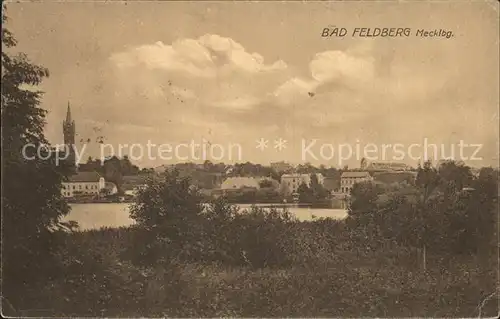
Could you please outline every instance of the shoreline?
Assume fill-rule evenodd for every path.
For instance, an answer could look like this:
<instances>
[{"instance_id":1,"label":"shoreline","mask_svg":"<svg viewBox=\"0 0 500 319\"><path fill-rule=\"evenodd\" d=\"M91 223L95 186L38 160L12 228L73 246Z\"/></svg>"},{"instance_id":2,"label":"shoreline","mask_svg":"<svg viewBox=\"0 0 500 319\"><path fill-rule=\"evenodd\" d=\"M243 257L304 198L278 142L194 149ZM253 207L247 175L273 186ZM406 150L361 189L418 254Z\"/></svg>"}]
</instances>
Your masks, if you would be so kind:
<instances>
[{"instance_id":1,"label":"shoreline","mask_svg":"<svg viewBox=\"0 0 500 319\"><path fill-rule=\"evenodd\" d=\"M299 204L285 203L287 204L279 203L231 203L231 205L238 206L245 206L249 207L254 206L265 208L299 208L320 209L343 210L347 210L347 209L332 207L324 207L322 206L316 207L312 204ZM95 201L93 202L68 202L69 205L76 205L109 204L130 204L134 201L112 202L108 201L104 201L100 202ZM202 204L206 205L209 203L204 203Z\"/></svg>"}]
</instances>

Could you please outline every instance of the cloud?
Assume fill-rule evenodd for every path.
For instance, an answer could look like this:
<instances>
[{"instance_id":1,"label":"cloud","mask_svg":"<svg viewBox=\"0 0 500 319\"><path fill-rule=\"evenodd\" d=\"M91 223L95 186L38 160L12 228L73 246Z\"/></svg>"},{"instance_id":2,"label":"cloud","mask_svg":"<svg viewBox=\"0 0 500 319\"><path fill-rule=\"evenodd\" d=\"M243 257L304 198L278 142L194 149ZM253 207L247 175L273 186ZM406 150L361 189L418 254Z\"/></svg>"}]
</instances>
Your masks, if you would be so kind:
<instances>
[{"instance_id":1,"label":"cloud","mask_svg":"<svg viewBox=\"0 0 500 319\"><path fill-rule=\"evenodd\" d=\"M319 84L319 82L312 80L305 79L298 77L294 77L287 81L281 85L274 91L273 95L279 105L288 105L301 99L307 98L309 93L315 90L315 89Z\"/></svg>"},{"instance_id":2,"label":"cloud","mask_svg":"<svg viewBox=\"0 0 500 319\"><path fill-rule=\"evenodd\" d=\"M275 90L273 94L280 105L302 102L310 98L319 94L327 93L338 91L341 87L353 90L358 90L370 85L373 81L376 75L375 68L375 60L370 54L370 47L365 44L358 49L352 49L346 52L337 50L320 52L315 55L308 65L310 74L310 77L294 77L286 81Z\"/></svg>"},{"instance_id":3,"label":"cloud","mask_svg":"<svg viewBox=\"0 0 500 319\"><path fill-rule=\"evenodd\" d=\"M291 68L282 60L267 62L261 54L248 51L239 43L231 39L212 34L208 34L195 39L181 39L167 45L161 42L144 45L113 54L110 59L119 80L118 91L127 90L122 103L142 104L144 113L138 121L157 122L168 117L170 127L182 122L182 127L173 132L188 132L195 129L195 123L205 123L205 127L214 127L214 131L221 130L219 122L235 129L235 135L244 135L257 128L262 131L278 125L288 127L285 133L300 130L296 127L305 123L310 127L327 128L332 125L338 126L342 121L354 121L362 118L374 97L367 95L366 87L376 81L375 62L372 56L371 46L364 45L361 49L326 51L315 54L311 60ZM307 73L300 72L305 66Z\"/></svg>"},{"instance_id":4,"label":"cloud","mask_svg":"<svg viewBox=\"0 0 500 319\"><path fill-rule=\"evenodd\" d=\"M229 100L223 100L212 102L211 105L215 107L230 109L237 110L250 110L255 106L259 104L260 104L260 100L254 97L250 96L244 96L242 97L237 97L233 99Z\"/></svg>"},{"instance_id":5,"label":"cloud","mask_svg":"<svg viewBox=\"0 0 500 319\"><path fill-rule=\"evenodd\" d=\"M374 77L374 62L373 58L367 57L357 57L341 51L327 51L318 53L310 63L309 66L312 78L318 82L323 83L340 80L344 81L362 83L362 82L371 81Z\"/></svg>"},{"instance_id":6,"label":"cloud","mask_svg":"<svg viewBox=\"0 0 500 319\"><path fill-rule=\"evenodd\" d=\"M207 34L197 39L183 39L176 41L170 45L164 43L160 41L150 45L143 45L136 48L112 55L111 60L119 67L124 68L128 68L136 66L143 66L150 69L156 69L183 72L195 77L199 77L216 78L220 73L242 72L255 73L279 71L287 68L286 63L280 60L270 64L265 64L264 59L260 54L247 52L243 46L231 39L212 34Z\"/></svg>"},{"instance_id":7,"label":"cloud","mask_svg":"<svg viewBox=\"0 0 500 319\"><path fill-rule=\"evenodd\" d=\"M373 42L363 42L343 50L331 50L314 53L311 59L289 66L281 60L266 62L260 53L251 53L235 40L211 34L194 39L182 39L169 44L160 43L144 45L114 54L109 60L114 71L110 73L115 92L121 92L115 103L123 107L123 121L140 106L140 114L136 113L133 119L135 125L150 125L158 129L157 137L173 139L187 139L196 135L239 141L252 141L256 135L265 134L288 138L330 136L341 139L351 140L369 133L379 139L407 139L421 127L427 127L427 133L441 130L439 123L430 112L422 112L423 108L430 110L449 101L450 94L442 94L458 86L448 68L439 67L438 61L417 60L408 62L404 51L397 54L391 49L380 50ZM410 118L418 118L418 128L407 125Z\"/></svg>"},{"instance_id":8,"label":"cloud","mask_svg":"<svg viewBox=\"0 0 500 319\"><path fill-rule=\"evenodd\" d=\"M122 103L127 104L139 99L141 104L147 101L145 107L153 111L167 107L173 117L183 113L188 109L196 109L200 112L249 112L260 104L264 103L269 93L281 83L290 77L290 71L285 61L279 60L267 63L259 53L247 51L242 45L232 39L213 34L207 34L195 39L181 39L169 44L159 42L143 45L113 54L110 58L116 85L115 91L122 92Z\"/></svg>"}]
</instances>

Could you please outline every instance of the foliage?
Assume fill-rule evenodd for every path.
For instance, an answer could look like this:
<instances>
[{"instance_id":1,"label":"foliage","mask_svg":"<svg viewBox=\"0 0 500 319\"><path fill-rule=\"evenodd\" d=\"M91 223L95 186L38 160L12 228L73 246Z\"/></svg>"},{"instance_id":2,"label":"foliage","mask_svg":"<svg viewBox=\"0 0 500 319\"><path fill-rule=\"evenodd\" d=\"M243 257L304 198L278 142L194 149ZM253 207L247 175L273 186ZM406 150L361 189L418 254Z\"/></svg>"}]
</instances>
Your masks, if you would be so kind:
<instances>
[{"instance_id":1,"label":"foliage","mask_svg":"<svg viewBox=\"0 0 500 319\"><path fill-rule=\"evenodd\" d=\"M48 282L41 294L38 307L53 310L48 316L163 317L357 317L365 316L380 317L470 317L478 314L477 306L494 288L494 282L482 280L496 275L495 263L490 264L483 274L472 258L429 254L428 258L436 265L424 273L416 265L415 253L397 246L381 248L374 252L367 251L359 242L349 246L349 236L341 222L324 220L304 223L293 221L285 223L298 231L287 234L293 236L303 232L310 242L319 242L334 249L323 255L320 250L312 253L321 257L307 264L297 260L289 267L275 267L255 268L248 265L237 266L227 263L191 263L173 257L160 265L139 266L131 264L124 253L136 240L133 228L109 229L72 234L66 237L66 247L59 256L66 264L65 279ZM234 207L220 199L208 217L218 222L235 217ZM482 314L492 316L497 310L494 300L485 304ZM297 255L310 247L304 244L293 252ZM262 220L262 214L256 213L256 218ZM304 260L313 255L303 254Z\"/></svg>"},{"instance_id":2,"label":"foliage","mask_svg":"<svg viewBox=\"0 0 500 319\"><path fill-rule=\"evenodd\" d=\"M349 215L353 216L356 215L361 216L366 214L373 213L377 206L377 201L379 197L383 192L383 189L378 185L373 183L367 182L353 184L351 191L351 197L352 195L351 204L349 210Z\"/></svg>"},{"instance_id":3,"label":"foliage","mask_svg":"<svg viewBox=\"0 0 500 319\"><path fill-rule=\"evenodd\" d=\"M248 188L244 188L225 193L226 201L237 204L244 204L267 203L282 203L282 196L279 191L273 188L264 188L260 189Z\"/></svg>"},{"instance_id":4,"label":"foliage","mask_svg":"<svg viewBox=\"0 0 500 319\"><path fill-rule=\"evenodd\" d=\"M272 169L272 168L268 166L264 166L260 164L255 164L248 162L244 163L237 163L232 166L228 176L254 177L269 177L279 181L280 177L279 174Z\"/></svg>"},{"instance_id":5,"label":"foliage","mask_svg":"<svg viewBox=\"0 0 500 319\"><path fill-rule=\"evenodd\" d=\"M436 169L432 167L431 161L426 161L423 167L418 166L417 171L417 175L415 183L417 187L421 189L422 191L423 202L426 202L428 198L434 190L438 186L440 182L438 173Z\"/></svg>"},{"instance_id":6,"label":"foliage","mask_svg":"<svg viewBox=\"0 0 500 319\"><path fill-rule=\"evenodd\" d=\"M189 178L180 177L177 169L164 174L161 179L150 179L145 189L139 191L135 202L131 207L130 217L136 221L138 228L142 230L140 241L142 247L140 258L144 263L154 263L160 261L164 250L177 252L183 251L190 255L193 245L198 245L199 238L198 234L200 225L199 221L202 210L201 198L197 190L191 186Z\"/></svg>"},{"instance_id":7,"label":"foliage","mask_svg":"<svg viewBox=\"0 0 500 319\"><path fill-rule=\"evenodd\" d=\"M314 200L314 195L312 190L306 183L302 182L299 186L297 190L297 192L299 195L299 202L302 203L312 203Z\"/></svg>"},{"instance_id":8,"label":"foliage","mask_svg":"<svg viewBox=\"0 0 500 319\"><path fill-rule=\"evenodd\" d=\"M117 187L119 192L122 193L123 180L123 176L138 175L140 172L139 168L131 163L130 159L125 155L122 159L115 156L105 159L102 163L100 159L94 159L91 157L88 158L87 163L79 165L79 171L95 171L101 174L105 179L107 181L114 183ZM152 171L145 169L143 173Z\"/></svg>"},{"instance_id":9,"label":"foliage","mask_svg":"<svg viewBox=\"0 0 500 319\"><path fill-rule=\"evenodd\" d=\"M299 187L297 191L299 195L299 203L311 204L313 206L321 204L327 202L330 196L329 192L319 183L317 175L314 173L310 175L310 183L309 185L302 183Z\"/></svg>"},{"instance_id":10,"label":"foliage","mask_svg":"<svg viewBox=\"0 0 500 319\"><path fill-rule=\"evenodd\" d=\"M402 184L397 188L391 190L372 183L355 184L352 190L352 201L349 213L350 218L349 222L352 227L359 228L363 231L372 230L369 236L380 241L385 238L405 246L423 248L440 253L473 254L487 258L494 251L497 197L498 184L492 170L486 170L475 179L467 166L453 162L445 162L437 169L426 162L423 168L419 168L415 187L407 184ZM384 201L379 200L383 195Z\"/></svg>"},{"instance_id":11,"label":"foliage","mask_svg":"<svg viewBox=\"0 0 500 319\"><path fill-rule=\"evenodd\" d=\"M2 186L2 254L3 296L15 310L30 307L36 300L40 286L46 278L51 278L58 275L59 264L55 263L53 257L58 245L60 233L56 230L69 226L60 222L60 218L68 213L69 209L61 195L61 182L69 167L65 162L57 166L55 154L48 144L43 133L46 111L39 107L42 93L34 89L48 74L48 70L40 66L31 64L25 54L13 54L16 41L5 25L5 9L2 16L2 104L1 108L3 181ZM27 149L24 157L22 152L24 146L30 144L34 146ZM37 149L41 150L39 157L36 153Z\"/></svg>"},{"instance_id":12,"label":"foliage","mask_svg":"<svg viewBox=\"0 0 500 319\"><path fill-rule=\"evenodd\" d=\"M262 188L270 188L274 187L274 185L272 181L268 179L263 179L259 181L259 187Z\"/></svg>"},{"instance_id":13,"label":"foliage","mask_svg":"<svg viewBox=\"0 0 500 319\"><path fill-rule=\"evenodd\" d=\"M243 211L222 196L204 205L200 204L196 189L184 178L173 171L160 180L151 180L131 210L138 225L129 228L107 229L72 234L65 236L65 248L57 255L63 265L62 276L48 280L39 297L37 308L52 309L51 315L65 316L150 317L354 317L367 316L401 317L418 316L469 317L478 314L478 305L495 290L494 281L489 280L497 274L494 255L478 264L474 251L439 250L433 241L439 235L431 231L439 229L446 238L463 224L441 223L442 210L457 200L467 206L472 199L465 192L447 203L438 196L429 198L423 211L418 210L420 190L406 183L399 188L390 187L390 197L382 202L374 200L388 189L361 184L353 189L353 195L370 200L372 207L354 205L354 211L345 222L326 219L304 222L297 221L285 210L254 207ZM489 205L495 193L489 188L496 185L496 176L486 172L471 185L482 190L474 200ZM426 257L430 266L425 272L420 268L422 237L430 250ZM483 315L493 315L497 310L492 299L480 308ZM422 220L442 227L422 229ZM475 224L485 230L486 225Z\"/></svg>"}]
</instances>

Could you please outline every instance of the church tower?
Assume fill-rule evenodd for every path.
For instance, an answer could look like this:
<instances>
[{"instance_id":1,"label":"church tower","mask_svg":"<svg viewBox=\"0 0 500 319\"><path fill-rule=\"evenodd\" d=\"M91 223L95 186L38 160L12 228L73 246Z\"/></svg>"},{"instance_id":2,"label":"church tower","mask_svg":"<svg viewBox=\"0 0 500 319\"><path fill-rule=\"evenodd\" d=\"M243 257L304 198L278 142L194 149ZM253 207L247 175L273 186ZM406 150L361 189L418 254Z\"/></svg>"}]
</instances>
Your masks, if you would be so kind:
<instances>
[{"instance_id":1,"label":"church tower","mask_svg":"<svg viewBox=\"0 0 500 319\"><path fill-rule=\"evenodd\" d=\"M69 151L68 162L75 166L76 166L75 145L75 123L73 119L72 121L70 106L69 102L68 102L66 118L63 122L63 127L64 143Z\"/></svg>"}]
</instances>

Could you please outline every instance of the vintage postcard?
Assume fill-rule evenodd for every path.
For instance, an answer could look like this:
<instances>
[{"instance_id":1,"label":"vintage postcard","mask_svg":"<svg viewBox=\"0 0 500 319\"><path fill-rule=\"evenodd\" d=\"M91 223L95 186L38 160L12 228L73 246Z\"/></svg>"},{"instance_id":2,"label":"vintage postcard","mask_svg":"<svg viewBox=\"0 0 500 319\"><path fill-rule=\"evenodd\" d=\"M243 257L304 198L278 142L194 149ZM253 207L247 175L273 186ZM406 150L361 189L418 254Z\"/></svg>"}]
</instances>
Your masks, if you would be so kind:
<instances>
[{"instance_id":1,"label":"vintage postcard","mask_svg":"<svg viewBox=\"0 0 500 319\"><path fill-rule=\"evenodd\" d=\"M99 317L142 318L171 317L457 317L497 318L500 309L499 262L499 2L492 1L56 1L5 1L2 10L2 191L1 310L4 317Z\"/></svg>"}]
</instances>

